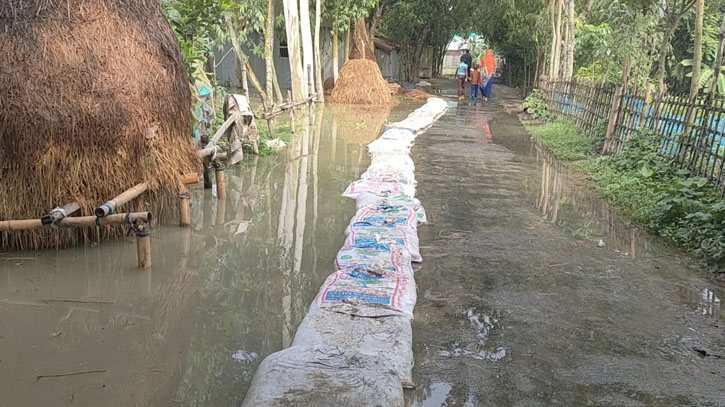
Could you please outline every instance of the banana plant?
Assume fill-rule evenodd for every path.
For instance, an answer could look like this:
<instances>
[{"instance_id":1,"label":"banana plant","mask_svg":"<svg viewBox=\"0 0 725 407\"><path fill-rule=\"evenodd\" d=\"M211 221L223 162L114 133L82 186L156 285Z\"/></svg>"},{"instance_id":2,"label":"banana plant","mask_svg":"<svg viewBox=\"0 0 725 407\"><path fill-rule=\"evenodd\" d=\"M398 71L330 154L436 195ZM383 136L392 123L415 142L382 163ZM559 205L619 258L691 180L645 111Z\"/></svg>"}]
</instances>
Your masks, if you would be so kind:
<instances>
[{"instance_id":1,"label":"banana plant","mask_svg":"<svg viewBox=\"0 0 725 407\"><path fill-rule=\"evenodd\" d=\"M713 67L703 65L698 85L703 92L708 93L711 86L714 74ZM717 77L717 89L719 94L725 95L725 66L722 66ZM685 68L691 68L693 64L693 59L686 59L680 62L680 65ZM689 72L686 76L692 78L692 72Z\"/></svg>"}]
</instances>

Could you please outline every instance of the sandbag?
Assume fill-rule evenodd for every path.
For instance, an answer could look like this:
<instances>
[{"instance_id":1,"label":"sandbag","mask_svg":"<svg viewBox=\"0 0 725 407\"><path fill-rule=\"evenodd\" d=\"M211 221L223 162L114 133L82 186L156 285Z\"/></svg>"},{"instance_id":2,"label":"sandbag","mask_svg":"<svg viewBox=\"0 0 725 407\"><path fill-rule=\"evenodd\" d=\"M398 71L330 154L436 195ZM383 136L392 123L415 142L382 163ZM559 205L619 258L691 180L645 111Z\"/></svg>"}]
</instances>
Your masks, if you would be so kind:
<instances>
[{"instance_id":1,"label":"sandbag","mask_svg":"<svg viewBox=\"0 0 725 407\"><path fill-rule=\"evenodd\" d=\"M412 331L409 316L396 311L376 309L374 314L370 316L370 311L364 308L348 304L310 311L304 318L295 335L292 346L329 346L334 345L346 349L351 349L370 358L379 360L380 364L385 366L396 374L405 388L413 387L412 372L413 363L412 344Z\"/></svg>"},{"instance_id":2,"label":"sandbag","mask_svg":"<svg viewBox=\"0 0 725 407\"><path fill-rule=\"evenodd\" d=\"M403 205L412 206L415 210L418 224L423 224L427 223L427 218L425 210L418 199L402 194L385 196L385 197L372 194L360 194L356 201L356 209L359 210L366 207L377 207L381 205Z\"/></svg>"},{"instance_id":3,"label":"sandbag","mask_svg":"<svg viewBox=\"0 0 725 407\"><path fill-rule=\"evenodd\" d=\"M327 407L351 406L360 407L402 407L404 403L403 386L398 372L380 357L373 357L351 348L334 344L312 344L301 346L294 346L267 356L258 367L245 398L242 407L275 407L304 406Z\"/></svg>"},{"instance_id":4,"label":"sandbag","mask_svg":"<svg viewBox=\"0 0 725 407\"><path fill-rule=\"evenodd\" d=\"M346 304L396 310L412 317L413 308L416 301L416 292L413 278L391 274L376 275L369 269L356 268L354 269L335 272L328 277L310 307L310 311L337 305Z\"/></svg>"},{"instance_id":5,"label":"sandbag","mask_svg":"<svg viewBox=\"0 0 725 407\"><path fill-rule=\"evenodd\" d=\"M388 248L392 245L402 246L410 253L412 262L422 262L422 258L419 250L419 240L415 229L404 227L393 227L377 226L366 224L357 224L348 228L348 232L345 242L345 247L366 248Z\"/></svg>"},{"instance_id":6,"label":"sandbag","mask_svg":"<svg viewBox=\"0 0 725 407\"><path fill-rule=\"evenodd\" d=\"M344 247L338 251L335 261L336 270L345 270L351 267L364 267L393 268L398 275L408 275L412 276L411 258L410 254L404 247L400 246L394 245L388 251L384 251L366 248Z\"/></svg>"},{"instance_id":7,"label":"sandbag","mask_svg":"<svg viewBox=\"0 0 725 407\"><path fill-rule=\"evenodd\" d=\"M363 193L370 193L381 196L386 196L392 194L397 194L402 193L411 197L415 195L415 186L411 184L404 184L396 181L384 182L367 179L365 180L359 180L351 183L342 195L351 198L356 198Z\"/></svg>"}]
</instances>

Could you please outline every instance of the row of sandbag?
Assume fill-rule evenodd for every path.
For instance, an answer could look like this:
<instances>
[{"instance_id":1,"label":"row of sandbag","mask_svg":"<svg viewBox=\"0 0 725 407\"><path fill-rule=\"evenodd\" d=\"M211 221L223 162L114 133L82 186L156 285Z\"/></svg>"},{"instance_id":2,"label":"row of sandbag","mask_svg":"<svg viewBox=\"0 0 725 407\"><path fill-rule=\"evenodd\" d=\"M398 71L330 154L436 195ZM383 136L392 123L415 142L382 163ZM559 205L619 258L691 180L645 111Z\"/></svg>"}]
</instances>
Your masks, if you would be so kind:
<instances>
[{"instance_id":1,"label":"row of sandbag","mask_svg":"<svg viewBox=\"0 0 725 407\"><path fill-rule=\"evenodd\" d=\"M447 103L441 99L431 97L425 105L409 115L406 119L387 127L381 137L368 146L372 163L360 180L353 182L342 195L356 199L357 210L345 232L345 241L335 260L335 272L326 279L297 332L291 347L268 356L259 366L246 397L244 406L403 406L403 387L412 387L412 372L413 362L411 321L416 300L416 292L412 263L421 261L416 226L426 222L425 211L415 196L415 166L409 154L416 137L435 122L447 110Z\"/></svg>"}]
</instances>

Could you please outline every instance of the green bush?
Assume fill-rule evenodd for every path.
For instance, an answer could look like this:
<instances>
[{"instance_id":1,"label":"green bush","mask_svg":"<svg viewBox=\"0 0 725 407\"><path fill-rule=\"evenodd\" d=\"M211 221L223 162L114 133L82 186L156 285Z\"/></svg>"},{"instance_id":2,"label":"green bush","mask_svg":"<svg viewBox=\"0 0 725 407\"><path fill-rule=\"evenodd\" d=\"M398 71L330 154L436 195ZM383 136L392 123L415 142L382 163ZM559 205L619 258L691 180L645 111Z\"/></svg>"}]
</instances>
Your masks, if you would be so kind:
<instances>
[{"instance_id":1,"label":"green bush","mask_svg":"<svg viewBox=\"0 0 725 407\"><path fill-rule=\"evenodd\" d=\"M561 120L548 123L533 130L533 135L541 140L554 156L562 160L573 161L593 157L598 152L598 141L588 137L579 133L574 123L569 121Z\"/></svg>"},{"instance_id":2,"label":"green bush","mask_svg":"<svg viewBox=\"0 0 725 407\"><path fill-rule=\"evenodd\" d=\"M677 165L657 154L659 143L655 137L646 134L631 137L622 153L616 156L602 157L576 166L588 172L596 182L595 188L601 195L623 211L627 215L653 232L662 236L668 241L693 253L707 263L712 271L725 272L725 202L715 191L705 178L691 177L689 171L676 169Z\"/></svg>"},{"instance_id":3,"label":"green bush","mask_svg":"<svg viewBox=\"0 0 725 407\"><path fill-rule=\"evenodd\" d=\"M534 89L530 95L526 98L523 105L524 111L530 114L535 119L548 120L553 118L554 116L548 109L545 94L539 89Z\"/></svg>"}]
</instances>

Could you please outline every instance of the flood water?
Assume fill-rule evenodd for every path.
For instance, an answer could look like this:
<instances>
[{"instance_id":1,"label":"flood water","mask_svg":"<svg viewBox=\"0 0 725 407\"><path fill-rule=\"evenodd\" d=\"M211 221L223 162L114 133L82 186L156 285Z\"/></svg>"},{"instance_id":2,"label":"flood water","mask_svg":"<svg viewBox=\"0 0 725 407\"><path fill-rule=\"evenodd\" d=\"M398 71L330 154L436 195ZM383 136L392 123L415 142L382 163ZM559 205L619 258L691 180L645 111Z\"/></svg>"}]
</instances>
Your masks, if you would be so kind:
<instances>
[{"instance_id":1,"label":"flood water","mask_svg":"<svg viewBox=\"0 0 725 407\"><path fill-rule=\"evenodd\" d=\"M170 225L152 230L152 271L136 270L135 239L106 242L94 247L48 252L0 253L0 407L37 406L240 406L254 371L265 356L288 346L320 285L332 271L334 257L344 241L343 232L355 210L355 202L340 195L369 165L365 145L379 136L386 120L400 121L420 103L404 103L394 108L361 112L346 107L334 107L315 112L311 128L304 125L305 118L298 114L296 142L276 156L260 158L247 157L240 167L226 169L227 200L219 202L212 191L199 187L191 191L192 228L174 227L176 213L167 213Z\"/></svg>"},{"instance_id":2,"label":"flood water","mask_svg":"<svg viewBox=\"0 0 725 407\"><path fill-rule=\"evenodd\" d=\"M713 405L725 399L725 311L721 305L725 287L690 261L629 224L529 138L515 116L504 113L505 94L486 106L466 101L456 105L413 147L419 195L431 223L418 229L424 263L416 269L418 300L413 321L416 389L406 393L407 406L640 406ZM288 346L312 299L329 272L355 205L339 194L369 165L364 146L378 136L385 123L402 119L420 104L404 103L388 111L360 111L338 106L315 112L310 128L299 124L295 143L275 157L247 158L240 167L226 170L228 199L219 202L212 190L192 189L192 228L174 227L174 210L166 214L172 224L152 231L153 271L138 271L133 238L55 252L0 253L0 406L240 406L257 365L265 356ZM452 86L441 93L450 97L456 92Z\"/></svg>"},{"instance_id":3,"label":"flood water","mask_svg":"<svg viewBox=\"0 0 725 407\"><path fill-rule=\"evenodd\" d=\"M494 99L489 103L461 101L420 138L413 149L418 181L418 197L425 205L431 224L418 229L424 263L416 272L418 299L413 322L416 389L407 396L409 406L725 406L725 311L720 303L725 294L725 285L687 258L630 224L587 188L583 177L571 173L531 139L515 115L505 113L507 105L515 102L511 91L494 85ZM444 93L455 95L452 82Z\"/></svg>"}]
</instances>

